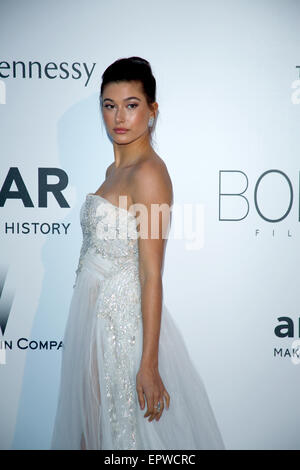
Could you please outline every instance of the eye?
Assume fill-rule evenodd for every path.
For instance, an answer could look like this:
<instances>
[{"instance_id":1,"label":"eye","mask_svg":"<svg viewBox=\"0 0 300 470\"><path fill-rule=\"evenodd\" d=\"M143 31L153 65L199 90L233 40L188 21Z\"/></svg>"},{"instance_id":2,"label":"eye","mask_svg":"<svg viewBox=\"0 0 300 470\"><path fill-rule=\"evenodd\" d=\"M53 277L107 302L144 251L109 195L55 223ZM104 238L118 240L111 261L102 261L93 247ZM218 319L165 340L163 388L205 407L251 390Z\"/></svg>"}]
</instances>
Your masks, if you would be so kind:
<instances>
[{"instance_id":1,"label":"eye","mask_svg":"<svg viewBox=\"0 0 300 470\"><path fill-rule=\"evenodd\" d=\"M109 108L114 106L111 104L106 104L102 107L110 109L112 108Z\"/></svg>"},{"instance_id":2,"label":"eye","mask_svg":"<svg viewBox=\"0 0 300 470\"><path fill-rule=\"evenodd\" d=\"M129 108L129 109L133 109L139 105L135 103L131 103L127 106L133 106L133 108Z\"/></svg>"}]
</instances>

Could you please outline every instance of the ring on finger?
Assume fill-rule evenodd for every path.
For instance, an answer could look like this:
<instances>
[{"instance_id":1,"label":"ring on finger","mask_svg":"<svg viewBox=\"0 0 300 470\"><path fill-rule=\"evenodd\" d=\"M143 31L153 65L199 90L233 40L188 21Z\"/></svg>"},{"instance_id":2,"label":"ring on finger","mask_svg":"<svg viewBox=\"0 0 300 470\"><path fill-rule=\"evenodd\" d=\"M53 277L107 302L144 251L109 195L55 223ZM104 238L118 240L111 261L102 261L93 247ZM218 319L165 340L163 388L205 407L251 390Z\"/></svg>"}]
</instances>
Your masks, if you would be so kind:
<instances>
[{"instance_id":1,"label":"ring on finger","mask_svg":"<svg viewBox=\"0 0 300 470\"><path fill-rule=\"evenodd\" d=\"M157 411L157 413L159 413L161 408L161 405L159 401L157 405L154 405L154 407Z\"/></svg>"}]
</instances>

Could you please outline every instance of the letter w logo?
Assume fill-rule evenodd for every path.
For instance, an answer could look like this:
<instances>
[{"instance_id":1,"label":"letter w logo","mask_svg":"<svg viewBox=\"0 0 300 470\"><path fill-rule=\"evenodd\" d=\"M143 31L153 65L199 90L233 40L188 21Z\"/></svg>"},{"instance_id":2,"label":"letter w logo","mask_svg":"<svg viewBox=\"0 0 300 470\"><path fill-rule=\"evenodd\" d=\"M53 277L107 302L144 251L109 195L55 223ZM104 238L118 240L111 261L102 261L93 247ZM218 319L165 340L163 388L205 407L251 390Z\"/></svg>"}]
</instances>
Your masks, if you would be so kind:
<instances>
[{"instance_id":1,"label":"letter w logo","mask_svg":"<svg viewBox=\"0 0 300 470\"><path fill-rule=\"evenodd\" d=\"M4 335L8 320L14 296L12 291L7 289L4 292L5 281L7 277L8 267L6 266L0 268L0 328L3 336Z\"/></svg>"}]
</instances>

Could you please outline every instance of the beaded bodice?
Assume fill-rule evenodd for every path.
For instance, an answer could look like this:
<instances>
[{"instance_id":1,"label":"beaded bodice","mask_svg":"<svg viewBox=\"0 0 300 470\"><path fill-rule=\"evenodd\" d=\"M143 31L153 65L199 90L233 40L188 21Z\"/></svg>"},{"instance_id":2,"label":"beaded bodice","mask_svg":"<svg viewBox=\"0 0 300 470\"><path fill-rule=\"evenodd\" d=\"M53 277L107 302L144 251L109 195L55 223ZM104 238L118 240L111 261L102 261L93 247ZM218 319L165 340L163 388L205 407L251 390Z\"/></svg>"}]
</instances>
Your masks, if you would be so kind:
<instances>
[{"instance_id":1,"label":"beaded bodice","mask_svg":"<svg viewBox=\"0 0 300 470\"><path fill-rule=\"evenodd\" d=\"M78 267L76 271L76 277L81 270L86 253L90 253L95 256L99 256L105 260L108 267L107 275L112 275L131 265L138 266L138 245L136 224L136 220L135 216L124 208L118 207L114 205L104 198L98 195L89 193L86 197L85 201L81 208L80 215L80 220L83 236L83 240L79 258Z\"/></svg>"}]
</instances>

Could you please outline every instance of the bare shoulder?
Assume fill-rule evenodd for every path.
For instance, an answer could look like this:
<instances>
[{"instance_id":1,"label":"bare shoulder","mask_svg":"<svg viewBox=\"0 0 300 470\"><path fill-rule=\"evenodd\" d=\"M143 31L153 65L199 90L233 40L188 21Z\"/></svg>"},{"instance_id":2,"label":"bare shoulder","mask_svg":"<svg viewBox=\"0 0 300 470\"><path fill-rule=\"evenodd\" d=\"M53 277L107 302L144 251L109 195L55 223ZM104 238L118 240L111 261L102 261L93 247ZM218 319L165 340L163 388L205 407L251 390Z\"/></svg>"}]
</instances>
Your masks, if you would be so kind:
<instances>
[{"instance_id":1,"label":"bare shoulder","mask_svg":"<svg viewBox=\"0 0 300 470\"><path fill-rule=\"evenodd\" d=\"M173 188L171 179L165 162L157 155L154 157L147 159L139 163L134 169L131 176L132 184L131 183L132 193L132 198L134 203L159 203L157 204L167 203L170 207L173 203Z\"/></svg>"}]
</instances>

